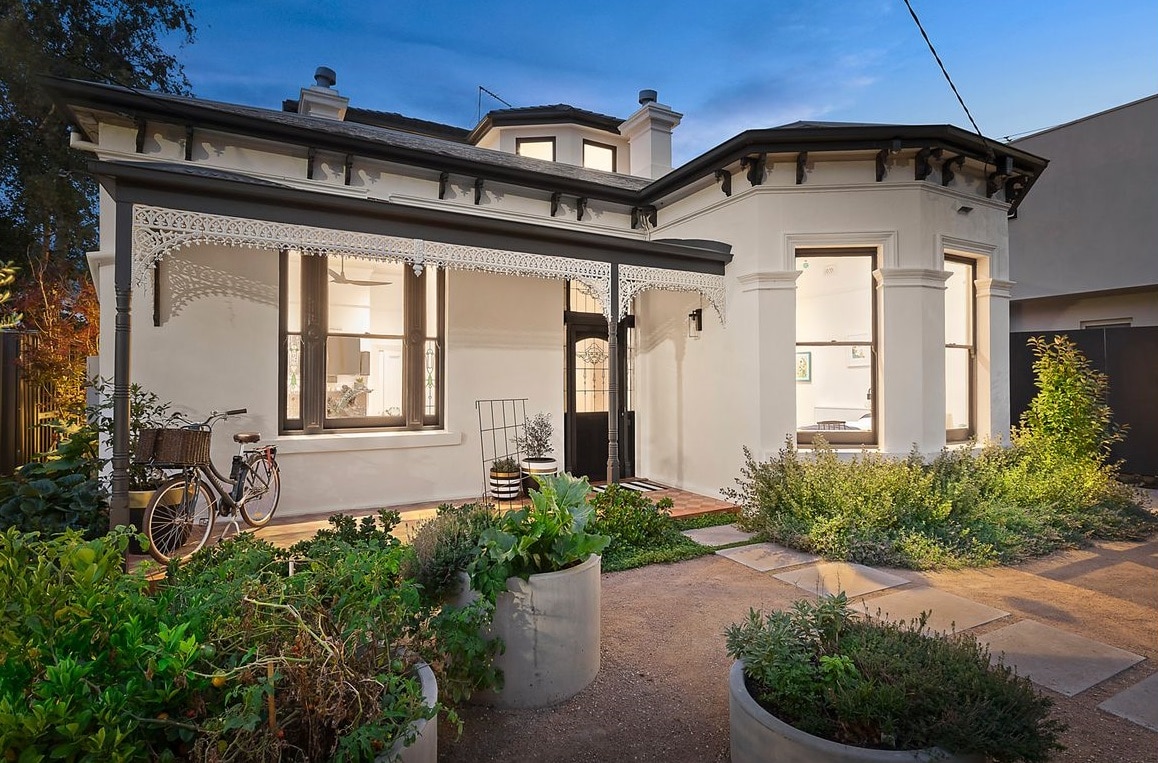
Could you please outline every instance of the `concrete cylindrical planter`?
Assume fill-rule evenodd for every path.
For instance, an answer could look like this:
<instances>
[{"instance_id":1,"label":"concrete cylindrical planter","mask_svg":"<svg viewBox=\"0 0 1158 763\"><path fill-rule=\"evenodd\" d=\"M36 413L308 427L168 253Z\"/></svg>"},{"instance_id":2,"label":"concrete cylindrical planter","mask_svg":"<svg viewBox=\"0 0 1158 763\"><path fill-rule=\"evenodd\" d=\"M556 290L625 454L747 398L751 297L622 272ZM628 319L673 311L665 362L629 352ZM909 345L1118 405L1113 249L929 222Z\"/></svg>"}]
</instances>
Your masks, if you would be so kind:
<instances>
[{"instance_id":1,"label":"concrete cylindrical planter","mask_svg":"<svg viewBox=\"0 0 1158 763\"><path fill-rule=\"evenodd\" d=\"M558 572L534 574L526 581L519 578L508 578L506 592L499 595L489 635L503 639L506 651L495 659L495 665L503 671L503 689L498 692L479 692L472 697L472 702L503 708L520 709L548 707L567 700L591 684L600 669L601 597L601 556L593 555L581 564Z\"/></svg>"},{"instance_id":2,"label":"concrete cylindrical planter","mask_svg":"<svg viewBox=\"0 0 1158 763\"><path fill-rule=\"evenodd\" d=\"M932 749L909 751L878 750L851 746L810 735L784 722L761 707L747 690L742 662L736 661L732 665L729 677L729 696L732 763L754 763L773 760L779 763L910 763L916 761L939 761L943 763L982 763L982 757L969 755L950 755L940 750Z\"/></svg>"},{"instance_id":3,"label":"concrete cylindrical planter","mask_svg":"<svg viewBox=\"0 0 1158 763\"><path fill-rule=\"evenodd\" d=\"M492 469L489 473L489 489L491 497L500 501L511 501L520 497L522 490L522 473L518 471L512 472L499 472Z\"/></svg>"},{"instance_id":4,"label":"concrete cylindrical planter","mask_svg":"<svg viewBox=\"0 0 1158 763\"><path fill-rule=\"evenodd\" d=\"M525 476L524 481L524 486L527 490L538 489L537 477L558 475L558 463L556 459L544 457L545 458L528 458L521 460L520 465Z\"/></svg>"},{"instance_id":5,"label":"concrete cylindrical planter","mask_svg":"<svg viewBox=\"0 0 1158 763\"><path fill-rule=\"evenodd\" d=\"M381 763L398 760L402 763L437 763L437 716L429 719L421 719L410 724L417 734L410 744L403 748L403 740L399 740L385 753L375 759ZM427 663L421 661L416 667L422 690L424 701L427 707L433 707L437 702L437 684L433 671Z\"/></svg>"}]
</instances>

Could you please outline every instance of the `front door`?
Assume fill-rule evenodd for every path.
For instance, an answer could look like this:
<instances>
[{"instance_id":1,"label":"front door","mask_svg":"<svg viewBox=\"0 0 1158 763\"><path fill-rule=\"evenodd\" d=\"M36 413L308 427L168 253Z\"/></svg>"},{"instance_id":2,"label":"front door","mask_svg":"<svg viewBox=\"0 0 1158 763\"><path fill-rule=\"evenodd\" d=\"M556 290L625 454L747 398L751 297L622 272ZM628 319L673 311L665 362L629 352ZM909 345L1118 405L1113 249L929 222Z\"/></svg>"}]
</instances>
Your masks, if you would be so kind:
<instances>
[{"instance_id":1,"label":"front door","mask_svg":"<svg viewBox=\"0 0 1158 763\"><path fill-rule=\"evenodd\" d=\"M567 337L566 358L565 443L564 469L576 476L585 476L594 481L604 481L607 473L609 409L608 385L610 378L609 347L607 322L601 313L581 313L568 311L566 315ZM627 327L630 321L621 322L619 341L619 431L621 473L624 478L634 475L634 413L628 410L629 400L627 380Z\"/></svg>"}]
</instances>

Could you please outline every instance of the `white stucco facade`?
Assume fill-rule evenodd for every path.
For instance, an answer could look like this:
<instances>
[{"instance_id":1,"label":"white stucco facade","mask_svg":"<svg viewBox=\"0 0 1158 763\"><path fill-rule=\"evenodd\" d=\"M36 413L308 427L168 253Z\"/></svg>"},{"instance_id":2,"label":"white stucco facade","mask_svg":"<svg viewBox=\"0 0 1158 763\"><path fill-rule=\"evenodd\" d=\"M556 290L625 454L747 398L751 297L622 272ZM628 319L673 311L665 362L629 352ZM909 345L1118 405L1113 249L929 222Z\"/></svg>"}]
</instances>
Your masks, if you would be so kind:
<instances>
[{"instance_id":1,"label":"white stucco facade","mask_svg":"<svg viewBox=\"0 0 1158 763\"><path fill-rule=\"evenodd\" d=\"M279 406L283 287L279 252L319 232L324 240L306 251L392 258L418 268L439 230L427 228L427 243L399 228L376 224L340 239L324 231L325 213L268 227L270 239L207 233L156 248L161 264L154 281L138 247L124 252L116 225L139 225L140 202L111 181L101 196L101 251L89 256L102 304L101 375L114 376L117 258L134 256L130 378L197 417L215 409L247 407L249 416L215 435L214 458L226 459L235 429L259 430L279 447L286 515L480 496L484 475L476 399L527 398L527 410L548 412L556 422L555 452L565 454L567 333L564 279L579 277L606 299L625 290L634 294L631 394L635 419L635 474L663 484L715 496L738 476L744 447L764 459L793 437L807 447L810 421L859 418L867 428L843 427L862 439L844 447L933 454L946 444L947 389L968 396L972 436L1006 441L1009 423L1008 369L1009 291L1008 201L987 187L987 162L963 158L950 178L938 161L917 180L920 142L878 150L823 151L823 130L807 160L767 149L765 170L752 182L743 150L721 155L715 175L670 166L670 138L680 114L645 102L620 134L603 134L603 143L617 146L618 171L671 184L636 206L618 199L650 189L644 181L629 186L597 172L576 176L595 190L589 197L530 187L539 166L529 160L514 167L532 180L441 172L438 154L423 163L316 148L210 125L193 133L157 118L135 123L98 106L76 107L85 132L74 137L75 148L93 152L107 172L207 170L209 181L247 179L280 192L311 192L328 208L412 210L470 224L512 225L501 246L452 243L445 284L441 423L436 426L305 432L287 430ZM851 340L867 343L834 371L869 383L841 389L818 372L799 379L798 290L801 257L855 252L868 266L856 284L871 312ZM946 255L963 259L973 267L969 380L946 379ZM560 163L582 165L582 140L602 137L588 123L500 126L479 138L474 150L513 154L517 137L552 136ZM711 241L731 248L721 276L690 262L643 268L643 281L630 282L630 267L670 241ZM565 257L581 241L598 258L600 243L641 251L590 270L554 268L553 240ZM247 205L221 198L219 214L190 213L208 229L244 227ZM703 332L689 337L688 313L703 310ZM835 298L824 323L839 324L842 306ZM313 120L321 136L333 120Z\"/></svg>"}]
</instances>

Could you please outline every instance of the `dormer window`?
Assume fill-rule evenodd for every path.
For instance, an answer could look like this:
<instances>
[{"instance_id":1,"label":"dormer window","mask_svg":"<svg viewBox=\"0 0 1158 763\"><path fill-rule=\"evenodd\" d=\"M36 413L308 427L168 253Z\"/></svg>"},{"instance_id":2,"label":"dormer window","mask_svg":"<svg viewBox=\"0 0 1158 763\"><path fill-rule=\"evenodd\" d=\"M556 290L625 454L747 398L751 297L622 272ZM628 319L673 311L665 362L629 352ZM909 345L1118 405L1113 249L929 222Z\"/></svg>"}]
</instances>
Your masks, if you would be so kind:
<instances>
[{"instance_id":1,"label":"dormer window","mask_svg":"<svg viewBox=\"0 0 1158 763\"><path fill-rule=\"evenodd\" d=\"M556 161L555 142L554 137L537 137L533 138L516 138L516 155L549 161Z\"/></svg>"},{"instance_id":2,"label":"dormer window","mask_svg":"<svg viewBox=\"0 0 1158 763\"><path fill-rule=\"evenodd\" d=\"M583 140L583 166L587 168L609 172L616 172L616 147L588 140Z\"/></svg>"}]
</instances>

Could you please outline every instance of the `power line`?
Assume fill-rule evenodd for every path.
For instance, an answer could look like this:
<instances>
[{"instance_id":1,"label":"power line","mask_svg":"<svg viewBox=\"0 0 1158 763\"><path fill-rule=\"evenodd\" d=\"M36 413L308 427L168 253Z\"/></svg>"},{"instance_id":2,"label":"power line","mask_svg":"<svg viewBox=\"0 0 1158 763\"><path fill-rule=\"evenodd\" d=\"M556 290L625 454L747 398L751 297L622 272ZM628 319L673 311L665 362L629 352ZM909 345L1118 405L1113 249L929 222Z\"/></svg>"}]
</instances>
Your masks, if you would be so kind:
<instances>
[{"instance_id":1,"label":"power line","mask_svg":"<svg viewBox=\"0 0 1158 763\"><path fill-rule=\"evenodd\" d=\"M908 10L945 78L976 132L986 146L990 153L992 153L989 143L978 126L970 111L952 80L947 70L911 4L909 0L903 0Z\"/></svg>"}]
</instances>

